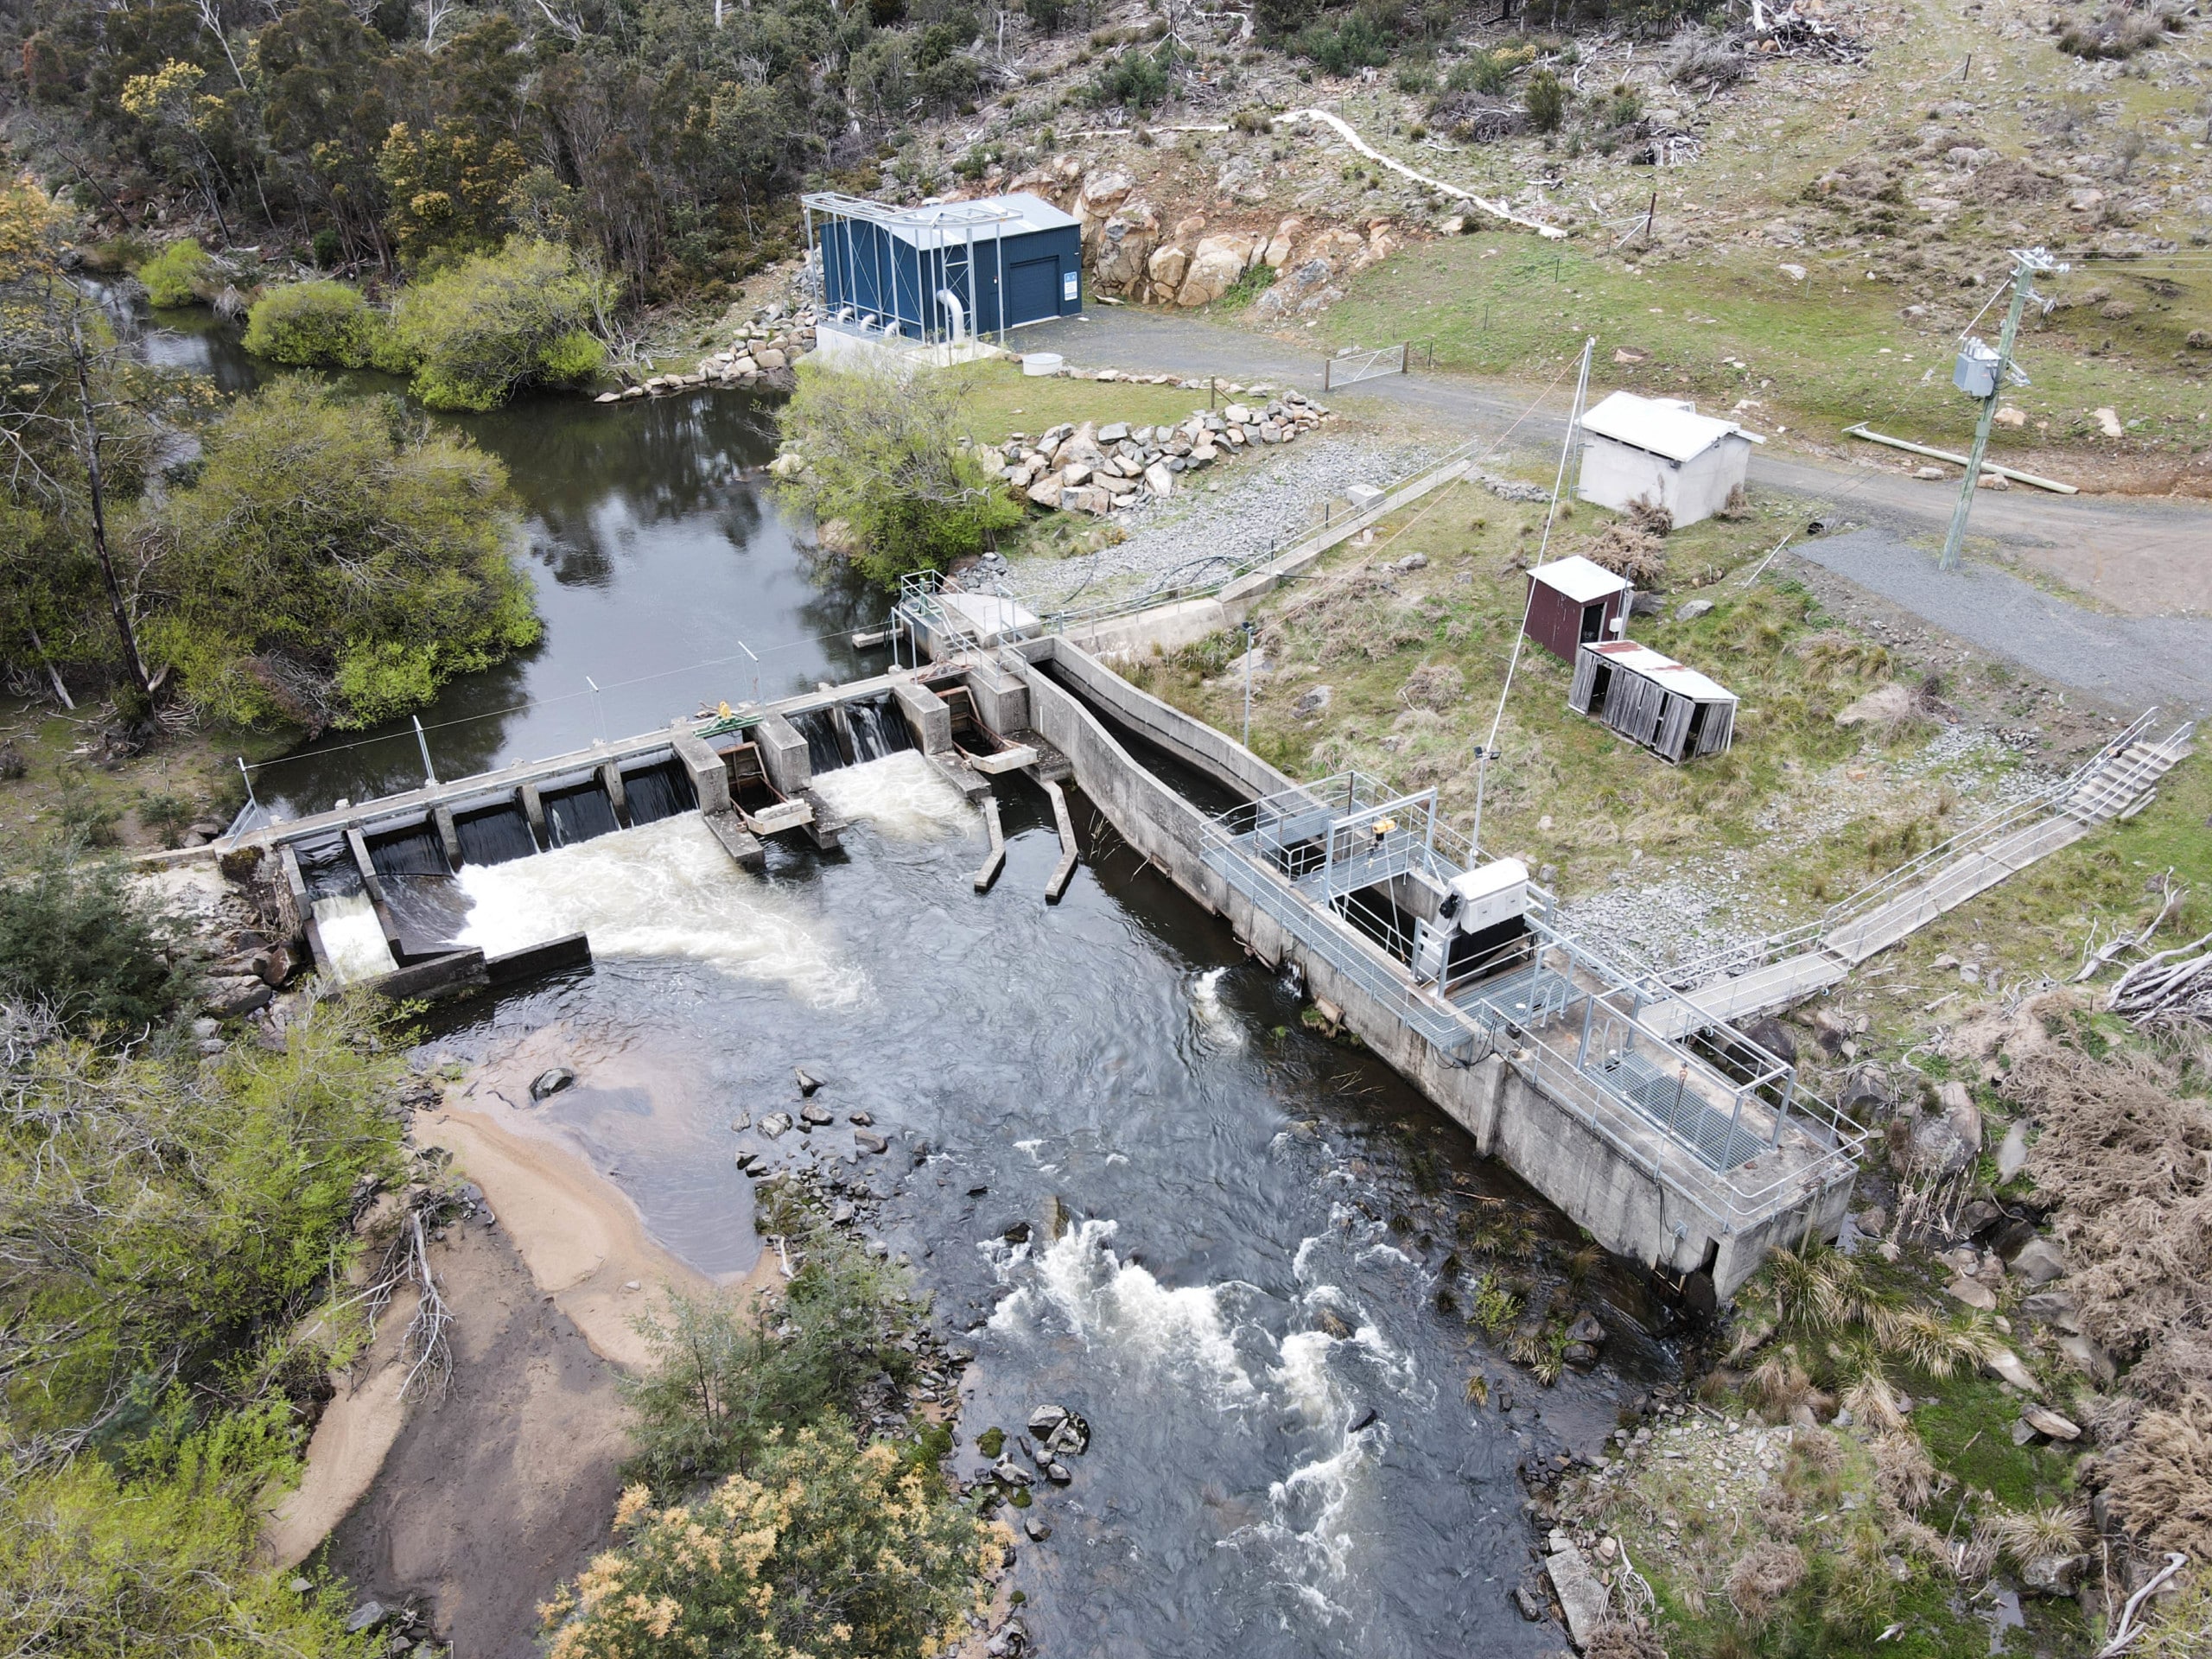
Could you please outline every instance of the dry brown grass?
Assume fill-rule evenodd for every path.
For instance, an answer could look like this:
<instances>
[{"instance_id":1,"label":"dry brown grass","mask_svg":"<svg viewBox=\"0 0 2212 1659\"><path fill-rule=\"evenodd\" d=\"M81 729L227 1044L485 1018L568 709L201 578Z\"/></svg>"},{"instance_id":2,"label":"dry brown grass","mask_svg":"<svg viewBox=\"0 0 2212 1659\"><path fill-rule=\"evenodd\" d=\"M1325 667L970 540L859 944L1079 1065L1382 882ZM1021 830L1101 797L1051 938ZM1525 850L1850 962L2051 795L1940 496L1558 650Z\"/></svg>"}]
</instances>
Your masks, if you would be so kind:
<instances>
[{"instance_id":1,"label":"dry brown grass","mask_svg":"<svg viewBox=\"0 0 2212 1659\"><path fill-rule=\"evenodd\" d=\"M2212 1327L2212 1104L2184 1094L2175 1070L2146 1053L2115 1052L2099 1061L2074 1048L2052 1048L2012 1072L2008 1091L2042 1126L2028 1166L2039 1191L2058 1202L2054 1229L2079 1267L2067 1280L2086 1332L2112 1351L2143 1359L2133 1390L2152 1404L2172 1406L2182 1390L2212 1383L2208 1327Z\"/></svg>"},{"instance_id":2,"label":"dry brown grass","mask_svg":"<svg viewBox=\"0 0 2212 1659\"><path fill-rule=\"evenodd\" d=\"M2113 1506L2127 1526L2153 1548L2185 1551L2196 1561L2212 1560L2212 1395L2194 1389L2171 1409L2148 1410L2138 1421L2132 1438L2107 1457L2105 1484Z\"/></svg>"},{"instance_id":3,"label":"dry brown grass","mask_svg":"<svg viewBox=\"0 0 2212 1659\"><path fill-rule=\"evenodd\" d=\"M1726 1594L1739 1617L1750 1623L1760 1620L1804 1578L1807 1565L1801 1551L1792 1544L1767 1540L1754 1544L1738 1559L1728 1573Z\"/></svg>"},{"instance_id":4,"label":"dry brown grass","mask_svg":"<svg viewBox=\"0 0 2212 1659\"><path fill-rule=\"evenodd\" d=\"M1591 543L1580 550L1586 557L1644 589L1662 584L1667 572L1666 550L1659 537L1625 521L1609 524Z\"/></svg>"}]
</instances>

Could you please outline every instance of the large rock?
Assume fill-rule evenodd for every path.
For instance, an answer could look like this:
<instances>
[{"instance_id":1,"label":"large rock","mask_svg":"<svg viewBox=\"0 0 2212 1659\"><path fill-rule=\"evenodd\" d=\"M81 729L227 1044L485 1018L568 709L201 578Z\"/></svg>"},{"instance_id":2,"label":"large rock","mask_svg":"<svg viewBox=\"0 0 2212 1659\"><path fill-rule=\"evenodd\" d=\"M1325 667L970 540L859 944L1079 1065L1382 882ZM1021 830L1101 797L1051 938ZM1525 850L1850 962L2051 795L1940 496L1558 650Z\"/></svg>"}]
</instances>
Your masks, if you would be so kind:
<instances>
[{"instance_id":1,"label":"large rock","mask_svg":"<svg viewBox=\"0 0 2212 1659\"><path fill-rule=\"evenodd\" d=\"M1146 484L1154 496L1166 497L1171 494L1173 487L1173 474L1165 462L1155 462L1145 469L1143 476Z\"/></svg>"},{"instance_id":2,"label":"large rock","mask_svg":"<svg viewBox=\"0 0 2212 1659\"><path fill-rule=\"evenodd\" d=\"M1027 495L1031 501L1045 508L1057 510L1062 507L1066 482L1061 474L1049 474L1027 489Z\"/></svg>"},{"instance_id":3,"label":"large rock","mask_svg":"<svg viewBox=\"0 0 2212 1659\"><path fill-rule=\"evenodd\" d=\"M1180 308L1193 308L1218 300L1247 269L1252 250L1252 239L1241 235L1209 236L1200 240L1193 251L1186 274L1174 300Z\"/></svg>"},{"instance_id":4,"label":"large rock","mask_svg":"<svg viewBox=\"0 0 2212 1659\"><path fill-rule=\"evenodd\" d=\"M1609 1605L1609 1592L1580 1550L1560 1530L1551 1533L1551 1552L1544 1563L1556 1597L1566 1613L1570 1637L1578 1649L1586 1647L1605 1620Z\"/></svg>"},{"instance_id":5,"label":"large rock","mask_svg":"<svg viewBox=\"0 0 2212 1659\"><path fill-rule=\"evenodd\" d=\"M1089 238L1093 245L1092 265L1096 284L1108 290L1126 290L1147 279L1147 262L1159 244L1157 219L1150 209L1141 203L1104 219Z\"/></svg>"},{"instance_id":6,"label":"large rock","mask_svg":"<svg viewBox=\"0 0 2212 1659\"><path fill-rule=\"evenodd\" d=\"M274 995L271 986L257 974L211 976L205 983L203 1006L207 1013L219 1018L238 1018L266 1006Z\"/></svg>"},{"instance_id":7,"label":"large rock","mask_svg":"<svg viewBox=\"0 0 2212 1659\"><path fill-rule=\"evenodd\" d=\"M1996 1161L2000 1181L2009 1181L2026 1166L2028 1155L2025 1124L2016 1121L2007 1129L1996 1154Z\"/></svg>"},{"instance_id":8,"label":"large rock","mask_svg":"<svg viewBox=\"0 0 2212 1659\"><path fill-rule=\"evenodd\" d=\"M2014 1254L2008 1264L2011 1271L2033 1286L2041 1287L2064 1275L2067 1270L2063 1253L2056 1243L2045 1236L2037 1236Z\"/></svg>"},{"instance_id":9,"label":"large rock","mask_svg":"<svg viewBox=\"0 0 2212 1659\"><path fill-rule=\"evenodd\" d=\"M576 1080L576 1074L569 1067L556 1066L547 1069L534 1078L530 1085L530 1092L533 1100L543 1100L573 1085Z\"/></svg>"},{"instance_id":10,"label":"large rock","mask_svg":"<svg viewBox=\"0 0 2212 1659\"><path fill-rule=\"evenodd\" d=\"M2025 1393L2040 1395L2040 1389L2033 1376L2018 1355L2008 1349L1999 1349L1984 1361L1985 1369L2000 1380Z\"/></svg>"},{"instance_id":11,"label":"large rock","mask_svg":"<svg viewBox=\"0 0 2212 1659\"><path fill-rule=\"evenodd\" d=\"M1921 1116L1913 1124L1910 1138L1913 1161L1919 1168L1939 1177L1955 1175L1971 1166L1981 1150L1981 1116L1963 1085L1951 1081L1940 1086L1938 1110Z\"/></svg>"},{"instance_id":12,"label":"large rock","mask_svg":"<svg viewBox=\"0 0 2212 1659\"><path fill-rule=\"evenodd\" d=\"M1191 257L1189 251L1176 245L1162 245L1150 255L1147 266L1147 275L1155 286L1165 290L1174 290L1182 284Z\"/></svg>"}]
</instances>

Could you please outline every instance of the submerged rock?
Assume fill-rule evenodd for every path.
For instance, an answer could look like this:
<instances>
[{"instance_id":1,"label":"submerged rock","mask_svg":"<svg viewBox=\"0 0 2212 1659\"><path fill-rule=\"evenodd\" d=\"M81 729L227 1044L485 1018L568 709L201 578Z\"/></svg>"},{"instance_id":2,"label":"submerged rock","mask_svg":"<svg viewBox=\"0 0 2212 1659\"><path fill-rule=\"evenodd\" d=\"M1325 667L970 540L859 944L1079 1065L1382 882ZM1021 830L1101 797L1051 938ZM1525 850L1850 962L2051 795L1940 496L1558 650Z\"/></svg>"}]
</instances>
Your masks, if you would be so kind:
<instances>
[{"instance_id":1,"label":"submerged rock","mask_svg":"<svg viewBox=\"0 0 2212 1659\"><path fill-rule=\"evenodd\" d=\"M530 1084L530 1092L533 1100L543 1100L573 1085L576 1080L576 1074L570 1069L564 1066L555 1066L539 1074Z\"/></svg>"},{"instance_id":2,"label":"submerged rock","mask_svg":"<svg viewBox=\"0 0 2212 1659\"><path fill-rule=\"evenodd\" d=\"M794 1073L797 1083L803 1097L810 1097L823 1086L823 1081L802 1068L794 1067Z\"/></svg>"}]
</instances>

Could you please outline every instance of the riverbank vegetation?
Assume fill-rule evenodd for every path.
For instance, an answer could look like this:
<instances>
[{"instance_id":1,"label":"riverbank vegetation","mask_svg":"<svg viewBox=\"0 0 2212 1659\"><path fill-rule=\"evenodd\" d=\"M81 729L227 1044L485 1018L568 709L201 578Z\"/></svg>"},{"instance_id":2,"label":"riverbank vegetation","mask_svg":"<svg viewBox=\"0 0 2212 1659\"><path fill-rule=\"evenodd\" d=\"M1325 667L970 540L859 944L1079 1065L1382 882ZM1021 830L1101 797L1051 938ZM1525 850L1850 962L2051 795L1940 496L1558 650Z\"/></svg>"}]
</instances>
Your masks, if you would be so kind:
<instances>
[{"instance_id":1,"label":"riverbank vegetation","mask_svg":"<svg viewBox=\"0 0 2212 1659\"><path fill-rule=\"evenodd\" d=\"M799 369L798 389L785 412L785 427L791 435L773 469L782 499L822 526L823 545L848 553L872 582L891 588L909 572L946 569L956 559L980 551L1022 521L1023 511L965 444L964 383L957 372L903 377L859 372L830 372L809 361Z\"/></svg>"},{"instance_id":2,"label":"riverbank vegetation","mask_svg":"<svg viewBox=\"0 0 2212 1659\"><path fill-rule=\"evenodd\" d=\"M0 660L69 701L68 682L101 692L119 679L121 723L141 741L163 710L238 725L360 725L423 702L451 675L488 664L537 637L531 588L511 558L518 519L501 467L460 435L436 432L394 399L353 399L314 380L285 379L211 415L200 388L137 362L118 346L107 315L67 270L64 215L35 187L18 180L0 194L0 342L11 369L0 397L0 432L16 457L7 510L0 518ZM424 320L413 325L424 368L461 396L518 370L482 346L467 303L438 308L434 294ZM559 315L560 280L540 262L510 273L547 315ZM549 327L532 349L540 365L574 348ZM202 430L200 456L180 462L177 433L188 426ZM343 316L322 337L346 337Z\"/></svg>"},{"instance_id":3,"label":"riverbank vegetation","mask_svg":"<svg viewBox=\"0 0 2212 1659\"><path fill-rule=\"evenodd\" d=\"M324 1375L365 1334L365 1309L346 1285L371 1198L401 1173L398 1060L365 1006L308 1001L272 1040L207 1044L179 1028L195 968L179 929L112 872L87 868L57 852L51 861L0 875L0 1591L15 1649L29 1656L122 1651L284 1651L320 1659L366 1659L376 1638L346 1632L343 1591L314 1582L302 1592L258 1559L266 1505L296 1476ZM59 944L90 936L99 947L63 961Z\"/></svg>"},{"instance_id":4,"label":"riverbank vegetation","mask_svg":"<svg viewBox=\"0 0 2212 1659\"><path fill-rule=\"evenodd\" d=\"M868 1437L861 1427L911 1374L920 1313L907 1271L880 1261L816 1212L795 1181L764 1184L760 1224L784 1227L778 1248L799 1260L788 1282L757 1299L733 1292L671 1296L666 1314L639 1322L654 1355L650 1367L622 1385L634 1414L635 1477L614 1514L615 1545L543 1608L556 1659L676 1659L703 1649L739 1654L918 1655L944 1645L969 1611L982 1613L1005 1555L1008 1535L956 1496L938 1463L951 1446L949 1429L930 1423L901 1441Z\"/></svg>"}]
</instances>

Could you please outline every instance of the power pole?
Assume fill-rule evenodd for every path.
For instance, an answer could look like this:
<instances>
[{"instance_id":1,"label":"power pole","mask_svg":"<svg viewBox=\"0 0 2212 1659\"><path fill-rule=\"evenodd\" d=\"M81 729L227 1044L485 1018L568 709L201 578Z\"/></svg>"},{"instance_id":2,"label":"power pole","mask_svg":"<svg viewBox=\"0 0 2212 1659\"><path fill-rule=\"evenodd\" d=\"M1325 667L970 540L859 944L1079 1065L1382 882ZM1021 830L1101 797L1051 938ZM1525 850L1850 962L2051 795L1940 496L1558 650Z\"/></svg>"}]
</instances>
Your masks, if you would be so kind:
<instances>
[{"instance_id":1,"label":"power pole","mask_svg":"<svg viewBox=\"0 0 2212 1659\"><path fill-rule=\"evenodd\" d=\"M1960 497L1949 526L1939 567L1946 571L1958 567L1968 519L1980 479L1998 401L2008 385L2026 385L2028 378L2013 365L2012 352L2025 303L2034 298L2048 307L2049 302L2032 291L2032 277L2040 272L2064 272L2069 267L2055 262L2044 249L2013 250L2012 296L1995 352L1971 335L1962 342L1955 366L1955 385L1979 398L1981 405Z\"/></svg>"}]
</instances>

